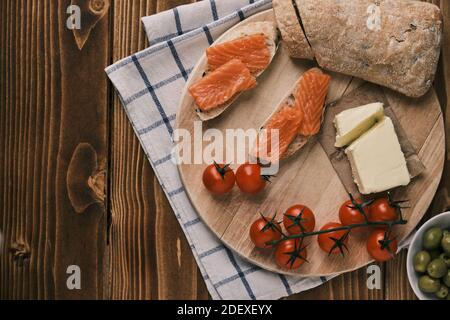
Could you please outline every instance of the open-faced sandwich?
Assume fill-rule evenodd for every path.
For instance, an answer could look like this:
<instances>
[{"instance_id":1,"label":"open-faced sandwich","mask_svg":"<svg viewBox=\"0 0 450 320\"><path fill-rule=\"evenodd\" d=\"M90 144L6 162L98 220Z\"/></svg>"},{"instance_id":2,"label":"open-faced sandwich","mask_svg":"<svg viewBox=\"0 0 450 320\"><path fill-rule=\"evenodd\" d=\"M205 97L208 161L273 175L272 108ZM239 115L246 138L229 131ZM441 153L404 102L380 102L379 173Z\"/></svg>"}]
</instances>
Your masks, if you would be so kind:
<instances>
[{"instance_id":1,"label":"open-faced sandwich","mask_svg":"<svg viewBox=\"0 0 450 320\"><path fill-rule=\"evenodd\" d=\"M224 38L206 50L207 62L202 78L189 87L189 93L193 97L197 114L202 121L210 120L219 116L235 101L242 92L252 89L257 85L256 78L267 69L276 53L279 42L278 29L273 21L249 23L232 31Z\"/></svg>"},{"instance_id":2,"label":"open-faced sandwich","mask_svg":"<svg viewBox=\"0 0 450 320\"><path fill-rule=\"evenodd\" d=\"M331 77L317 68L313 68L303 74L279 105L274 112L266 121L261 128L256 146L251 153L252 157L266 163L276 163L295 154L299 150L314 136L318 134L321 128L325 107L325 103L331 79ZM275 132L279 137L273 138Z\"/></svg>"}]
</instances>

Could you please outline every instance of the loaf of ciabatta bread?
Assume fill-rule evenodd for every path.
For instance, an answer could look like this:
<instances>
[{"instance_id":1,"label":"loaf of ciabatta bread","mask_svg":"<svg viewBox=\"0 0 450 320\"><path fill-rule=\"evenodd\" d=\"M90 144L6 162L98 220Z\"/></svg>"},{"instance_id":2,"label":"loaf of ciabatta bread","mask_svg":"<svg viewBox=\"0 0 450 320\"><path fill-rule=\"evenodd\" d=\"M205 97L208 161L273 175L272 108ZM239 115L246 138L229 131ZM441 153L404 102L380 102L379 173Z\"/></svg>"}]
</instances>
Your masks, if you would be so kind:
<instances>
[{"instance_id":1,"label":"loaf of ciabatta bread","mask_svg":"<svg viewBox=\"0 0 450 320\"><path fill-rule=\"evenodd\" d=\"M285 43L293 57L312 59L310 51L321 68L357 77L387 87L411 97L420 97L430 89L434 80L440 53L442 33L442 16L438 7L429 3L410 0L354 0L350 1L332 0L274 0L275 15ZM293 13L297 17L297 26L292 21Z\"/></svg>"}]
</instances>

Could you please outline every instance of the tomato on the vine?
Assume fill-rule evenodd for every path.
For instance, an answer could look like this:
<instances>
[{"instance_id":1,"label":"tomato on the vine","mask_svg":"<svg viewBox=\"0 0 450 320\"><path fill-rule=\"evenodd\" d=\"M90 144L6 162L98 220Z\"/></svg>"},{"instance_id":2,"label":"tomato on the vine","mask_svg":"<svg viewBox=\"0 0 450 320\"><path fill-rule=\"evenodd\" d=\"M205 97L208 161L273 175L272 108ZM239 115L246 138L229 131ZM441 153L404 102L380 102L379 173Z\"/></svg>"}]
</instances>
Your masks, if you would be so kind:
<instances>
[{"instance_id":1,"label":"tomato on the vine","mask_svg":"<svg viewBox=\"0 0 450 320\"><path fill-rule=\"evenodd\" d=\"M395 221L398 217L398 209L393 205L389 199L385 198L381 198L376 200L371 204L370 209L370 222L384 222Z\"/></svg>"},{"instance_id":2,"label":"tomato on the vine","mask_svg":"<svg viewBox=\"0 0 450 320\"><path fill-rule=\"evenodd\" d=\"M277 265L281 268L289 270L295 270L301 267L307 260L307 250L306 248L299 239L289 239L283 241L278 245L275 253L275 257Z\"/></svg>"},{"instance_id":3,"label":"tomato on the vine","mask_svg":"<svg viewBox=\"0 0 450 320\"><path fill-rule=\"evenodd\" d=\"M368 252L372 258L379 262L385 262L390 260L394 258L394 256L397 252L398 248L397 240L391 236L390 232L383 229L375 229L370 235L367 241L367 248Z\"/></svg>"},{"instance_id":4,"label":"tomato on the vine","mask_svg":"<svg viewBox=\"0 0 450 320\"><path fill-rule=\"evenodd\" d=\"M236 179L234 172L230 169L229 165L220 165L215 163L215 164L208 166L205 170L203 174L203 183L207 190L216 195L222 195L227 193L231 191L235 185Z\"/></svg>"},{"instance_id":5,"label":"tomato on the vine","mask_svg":"<svg viewBox=\"0 0 450 320\"><path fill-rule=\"evenodd\" d=\"M274 216L272 219L262 216L261 218L255 221L252 225L250 229L250 237L253 243L257 248L264 249L268 249L273 248L273 245L269 244L271 242L280 240L282 236L282 232L278 222L276 222Z\"/></svg>"},{"instance_id":6,"label":"tomato on the vine","mask_svg":"<svg viewBox=\"0 0 450 320\"><path fill-rule=\"evenodd\" d=\"M338 231L333 231L326 233L318 235L318 242L321 249L329 254L340 254L344 255L344 249L348 250L347 247L349 239L348 238L349 234L349 230L340 230ZM321 231L324 231L343 227L343 225L339 223L329 223L322 227Z\"/></svg>"},{"instance_id":7,"label":"tomato on the vine","mask_svg":"<svg viewBox=\"0 0 450 320\"><path fill-rule=\"evenodd\" d=\"M347 226L351 225L360 224L366 222L366 216L368 220L370 215L369 207L364 203L362 199L354 199L352 198L344 203L341 207L339 211L339 217L342 225Z\"/></svg>"},{"instance_id":8,"label":"tomato on the vine","mask_svg":"<svg viewBox=\"0 0 450 320\"><path fill-rule=\"evenodd\" d=\"M303 233L309 233L314 231L316 220L315 222L315 217L312 211L307 207L303 205L295 205L288 209L285 214L283 220L284 225L287 232L292 235Z\"/></svg>"},{"instance_id":9,"label":"tomato on the vine","mask_svg":"<svg viewBox=\"0 0 450 320\"><path fill-rule=\"evenodd\" d=\"M263 176L261 172L261 165L257 164L246 163L246 164L241 165L238 169L236 173L236 181L238 186L242 192L247 194L254 195L259 193L264 190L268 181L268 177Z\"/></svg>"}]
</instances>

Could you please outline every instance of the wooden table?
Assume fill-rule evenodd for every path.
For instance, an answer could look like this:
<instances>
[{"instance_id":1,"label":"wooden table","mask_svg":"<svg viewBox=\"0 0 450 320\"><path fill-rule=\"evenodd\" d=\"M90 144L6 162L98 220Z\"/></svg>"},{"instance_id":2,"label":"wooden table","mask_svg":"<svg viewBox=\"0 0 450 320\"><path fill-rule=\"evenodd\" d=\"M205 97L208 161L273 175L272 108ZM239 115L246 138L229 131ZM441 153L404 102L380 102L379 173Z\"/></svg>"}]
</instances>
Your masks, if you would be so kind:
<instances>
[{"instance_id":1,"label":"wooden table","mask_svg":"<svg viewBox=\"0 0 450 320\"><path fill-rule=\"evenodd\" d=\"M82 6L82 29L76 33L66 28L67 10L71 0L0 0L0 231L5 241L0 254L0 299L208 299L209 295L185 238L159 185L142 151L117 97L103 71L104 67L147 46L140 17L190 2L186 0L92 0L89 12L89 0L72 0ZM321 287L294 297L290 299L414 299L408 284L405 265L406 254L402 253L394 261L380 265L383 273L382 290L368 290L366 269L341 276ZM435 85L443 108L450 105L446 92L450 90L450 33L445 31L443 53ZM450 171L446 170L443 181L429 214L441 212L449 206ZM82 290L68 290L66 283L68 278L67 267L78 264L82 272ZM448 1L431 1L441 6L446 26L450 21L450 5ZM446 111L447 125L450 119Z\"/></svg>"}]
</instances>

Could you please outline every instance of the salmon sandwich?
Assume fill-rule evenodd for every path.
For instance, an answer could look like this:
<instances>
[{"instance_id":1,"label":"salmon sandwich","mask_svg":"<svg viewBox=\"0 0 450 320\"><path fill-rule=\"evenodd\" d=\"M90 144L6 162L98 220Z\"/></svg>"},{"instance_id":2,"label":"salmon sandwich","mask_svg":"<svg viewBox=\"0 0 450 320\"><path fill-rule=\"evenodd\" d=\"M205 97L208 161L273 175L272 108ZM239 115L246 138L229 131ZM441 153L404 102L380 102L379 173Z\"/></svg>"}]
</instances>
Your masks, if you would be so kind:
<instances>
[{"instance_id":1,"label":"salmon sandwich","mask_svg":"<svg viewBox=\"0 0 450 320\"><path fill-rule=\"evenodd\" d=\"M252 22L234 29L212 46L206 50L207 63L204 70L198 70L203 75L189 87L189 92L195 103L196 113L202 121L214 119L223 113L238 97L242 93L253 88L257 85L256 78L262 74L269 66L275 55L279 44L279 37L277 28L274 22Z\"/></svg>"},{"instance_id":2,"label":"salmon sandwich","mask_svg":"<svg viewBox=\"0 0 450 320\"><path fill-rule=\"evenodd\" d=\"M325 103L331 79L329 75L324 74L319 68L313 68L308 71L297 81L292 89L262 126L255 148L251 153L251 157L259 159L263 163L276 163L295 154L299 150L314 136L318 134L322 125L325 108Z\"/></svg>"}]
</instances>

